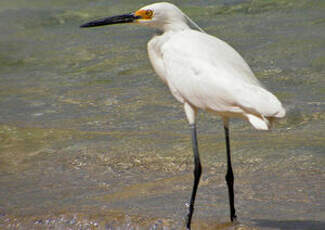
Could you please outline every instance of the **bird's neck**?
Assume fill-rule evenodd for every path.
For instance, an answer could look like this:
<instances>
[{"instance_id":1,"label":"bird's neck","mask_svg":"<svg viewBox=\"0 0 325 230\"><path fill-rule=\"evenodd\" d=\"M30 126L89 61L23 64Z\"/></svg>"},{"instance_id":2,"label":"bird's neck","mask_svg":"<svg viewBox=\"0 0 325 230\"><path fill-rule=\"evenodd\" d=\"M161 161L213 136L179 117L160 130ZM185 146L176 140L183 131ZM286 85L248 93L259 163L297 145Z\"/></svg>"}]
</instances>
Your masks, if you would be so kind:
<instances>
[{"instance_id":1,"label":"bird's neck","mask_svg":"<svg viewBox=\"0 0 325 230\"><path fill-rule=\"evenodd\" d=\"M188 23L184 22L181 21L179 22L165 23L161 28L163 32L174 32L186 30L191 28L186 24Z\"/></svg>"}]
</instances>

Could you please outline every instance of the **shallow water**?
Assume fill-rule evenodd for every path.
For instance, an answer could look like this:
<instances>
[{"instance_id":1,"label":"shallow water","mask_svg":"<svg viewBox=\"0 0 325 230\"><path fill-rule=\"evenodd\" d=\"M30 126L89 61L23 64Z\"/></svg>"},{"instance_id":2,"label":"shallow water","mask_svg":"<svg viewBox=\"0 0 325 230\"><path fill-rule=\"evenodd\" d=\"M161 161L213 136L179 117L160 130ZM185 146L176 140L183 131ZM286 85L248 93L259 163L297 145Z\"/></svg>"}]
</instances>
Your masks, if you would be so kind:
<instances>
[{"instance_id":1,"label":"shallow water","mask_svg":"<svg viewBox=\"0 0 325 230\"><path fill-rule=\"evenodd\" d=\"M146 55L146 41L155 33L149 29L131 25L126 25L80 30L79 25L95 18L130 12L153 1L113 1L61 0L55 1L1 0L0 6L0 228L7 229L182 229L186 210L185 204L190 196L193 165L190 134L181 105L176 102L152 70ZM325 56L324 1L263 0L193 1L173 1L209 33L227 41L242 54L264 85L278 96L287 109L287 117L278 122L272 132L258 132L242 121L231 120L231 141L235 179L235 195L239 224L229 224L227 189L224 180L226 165L223 130L220 118L200 111L198 118L198 131L203 173L196 201L193 229L325 229L324 169L325 131L324 77Z\"/></svg>"}]
</instances>

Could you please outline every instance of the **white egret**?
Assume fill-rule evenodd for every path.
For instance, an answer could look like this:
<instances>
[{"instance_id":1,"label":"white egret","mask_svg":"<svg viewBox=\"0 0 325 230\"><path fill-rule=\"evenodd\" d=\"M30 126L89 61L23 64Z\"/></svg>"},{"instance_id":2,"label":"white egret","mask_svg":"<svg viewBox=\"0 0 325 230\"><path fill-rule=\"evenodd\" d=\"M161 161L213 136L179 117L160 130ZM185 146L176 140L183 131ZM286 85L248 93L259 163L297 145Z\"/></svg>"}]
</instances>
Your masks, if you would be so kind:
<instances>
[{"instance_id":1,"label":"white egret","mask_svg":"<svg viewBox=\"0 0 325 230\"><path fill-rule=\"evenodd\" d=\"M173 96L184 105L185 114L190 125L192 134L192 144L194 156L194 182L186 223L187 230L191 228L191 221L193 213L195 197L201 174L201 166L198 148L195 117L198 109L215 112L223 118L223 122L225 134L227 155L227 172L225 178L228 186L231 222L236 219L234 203L234 192L233 188L234 178L231 162L228 121L230 117L238 117L248 121L255 128L261 130L269 130L275 118L281 118L285 116L285 111L280 102L272 93L263 88L244 59L227 43L206 33L201 29L177 7L171 3L161 2L146 6L133 13L105 18L83 24L81 27L91 27L122 23L134 23L156 28L162 32L154 37L148 43L148 54L153 68L163 82L167 84ZM199 31L190 28L190 24L194 25Z\"/></svg>"}]
</instances>

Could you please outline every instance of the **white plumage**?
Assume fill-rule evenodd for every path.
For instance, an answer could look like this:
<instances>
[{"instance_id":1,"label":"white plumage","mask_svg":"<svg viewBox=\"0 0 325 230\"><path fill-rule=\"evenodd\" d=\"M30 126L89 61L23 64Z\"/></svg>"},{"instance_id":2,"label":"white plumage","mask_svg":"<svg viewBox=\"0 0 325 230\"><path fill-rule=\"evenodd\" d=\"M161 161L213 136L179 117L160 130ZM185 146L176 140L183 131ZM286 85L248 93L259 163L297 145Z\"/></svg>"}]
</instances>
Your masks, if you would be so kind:
<instances>
[{"instance_id":1,"label":"white plumage","mask_svg":"<svg viewBox=\"0 0 325 230\"><path fill-rule=\"evenodd\" d=\"M148 52L150 60L156 72L160 77L168 86L172 94L179 102L188 104L195 111L197 108L210 111L214 111L224 118L235 117L240 117L246 119L257 129L269 129L273 118L280 118L284 116L285 112L279 100L272 94L262 87L245 61L234 49L225 42L217 38L205 33L191 29L187 24L187 19L180 10L170 10L176 6L166 3L160 3L149 6L142 9L148 9L165 8L169 13L168 18L164 19L165 23L169 25L168 27L160 24L154 24L164 31L161 35L153 37L148 44ZM167 21L171 11L178 15L172 18L172 22ZM194 123L191 119L189 122Z\"/></svg>"},{"instance_id":2,"label":"white plumage","mask_svg":"<svg viewBox=\"0 0 325 230\"><path fill-rule=\"evenodd\" d=\"M225 42L217 38L207 34L180 10L175 5L168 3L156 3L144 7L132 14L120 15L93 21L85 24L80 27L90 27L121 23L138 23L159 29L162 33L152 38L148 44L148 54L154 70L167 85L175 98L184 105L184 109L192 131L192 140L195 166L194 171L194 183L186 223L187 230L191 228L191 221L194 209L194 202L201 174L201 166L198 148L195 116L198 109L215 112L223 118L226 141L227 157L227 170L226 179L229 193L230 215L231 222L237 219L234 203L234 177L231 162L229 130L228 126L229 118L234 117L242 118L250 122L256 129L265 130L270 129L273 119L285 117L285 111L280 102L274 95L262 87L245 61L234 49ZM188 24L192 24L201 31L192 30Z\"/></svg>"}]
</instances>

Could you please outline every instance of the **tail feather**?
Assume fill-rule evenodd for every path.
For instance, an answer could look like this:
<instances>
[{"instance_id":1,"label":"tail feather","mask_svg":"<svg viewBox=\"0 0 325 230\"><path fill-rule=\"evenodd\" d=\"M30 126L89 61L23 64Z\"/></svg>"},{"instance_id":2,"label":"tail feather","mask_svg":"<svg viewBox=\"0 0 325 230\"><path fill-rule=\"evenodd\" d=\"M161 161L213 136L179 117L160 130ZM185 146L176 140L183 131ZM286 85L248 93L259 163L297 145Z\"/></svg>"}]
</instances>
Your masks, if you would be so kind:
<instances>
[{"instance_id":1,"label":"tail feather","mask_svg":"<svg viewBox=\"0 0 325 230\"><path fill-rule=\"evenodd\" d=\"M273 115L274 118L282 118L286 115L286 111L285 110L282 106L282 104L279 110L278 110L276 114Z\"/></svg>"},{"instance_id":2,"label":"tail feather","mask_svg":"<svg viewBox=\"0 0 325 230\"><path fill-rule=\"evenodd\" d=\"M251 125L255 128L259 130L269 130L271 127L271 123L268 119L264 117L260 117L253 114L246 114L246 116Z\"/></svg>"},{"instance_id":3,"label":"tail feather","mask_svg":"<svg viewBox=\"0 0 325 230\"><path fill-rule=\"evenodd\" d=\"M281 118L285 116L285 110L282 105L278 98L264 88L253 85L246 85L245 90L240 90L236 93L237 101L238 105L244 110L252 114L258 114L265 117L270 117Z\"/></svg>"}]
</instances>

